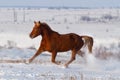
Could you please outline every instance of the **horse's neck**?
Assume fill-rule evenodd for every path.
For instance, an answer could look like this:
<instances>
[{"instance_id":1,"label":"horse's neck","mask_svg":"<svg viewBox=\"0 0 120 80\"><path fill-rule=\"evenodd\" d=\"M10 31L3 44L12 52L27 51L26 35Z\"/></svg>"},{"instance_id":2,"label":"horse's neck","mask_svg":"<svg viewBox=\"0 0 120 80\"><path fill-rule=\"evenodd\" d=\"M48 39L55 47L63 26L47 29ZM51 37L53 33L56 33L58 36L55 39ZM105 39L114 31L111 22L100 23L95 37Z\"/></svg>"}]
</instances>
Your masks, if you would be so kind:
<instances>
[{"instance_id":1,"label":"horse's neck","mask_svg":"<svg viewBox=\"0 0 120 80\"><path fill-rule=\"evenodd\" d=\"M50 37L53 32L52 30L45 29L44 31L43 29L41 36L42 34L42 38L47 39Z\"/></svg>"}]
</instances>

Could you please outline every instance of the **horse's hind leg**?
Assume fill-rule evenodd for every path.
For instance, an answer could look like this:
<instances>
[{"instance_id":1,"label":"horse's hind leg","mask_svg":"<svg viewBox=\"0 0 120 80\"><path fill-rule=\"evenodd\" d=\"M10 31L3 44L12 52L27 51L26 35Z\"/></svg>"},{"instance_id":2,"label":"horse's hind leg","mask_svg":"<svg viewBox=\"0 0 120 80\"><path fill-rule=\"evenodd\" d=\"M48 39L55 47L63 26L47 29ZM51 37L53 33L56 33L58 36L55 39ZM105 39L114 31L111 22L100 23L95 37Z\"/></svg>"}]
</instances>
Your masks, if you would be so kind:
<instances>
[{"instance_id":1,"label":"horse's hind leg","mask_svg":"<svg viewBox=\"0 0 120 80\"><path fill-rule=\"evenodd\" d=\"M67 66L74 61L76 56L76 52L78 51L72 50L72 54L71 58L65 65L65 67L69 67Z\"/></svg>"},{"instance_id":2,"label":"horse's hind leg","mask_svg":"<svg viewBox=\"0 0 120 80\"><path fill-rule=\"evenodd\" d=\"M80 56L83 57L84 57L85 54L86 53L80 50L76 53Z\"/></svg>"}]
</instances>

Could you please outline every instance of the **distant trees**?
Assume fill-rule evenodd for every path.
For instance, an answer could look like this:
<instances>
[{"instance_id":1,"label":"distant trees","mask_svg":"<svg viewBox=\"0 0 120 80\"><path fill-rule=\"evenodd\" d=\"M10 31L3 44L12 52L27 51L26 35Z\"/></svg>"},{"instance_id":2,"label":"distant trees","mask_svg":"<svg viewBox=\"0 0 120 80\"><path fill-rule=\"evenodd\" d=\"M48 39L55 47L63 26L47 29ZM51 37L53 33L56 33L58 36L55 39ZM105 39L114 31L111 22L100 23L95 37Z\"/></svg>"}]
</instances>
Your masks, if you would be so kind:
<instances>
[{"instance_id":1,"label":"distant trees","mask_svg":"<svg viewBox=\"0 0 120 80\"><path fill-rule=\"evenodd\" d=\"M1 23L8 22L20 23L23 22L21 23L30 22L36 20L42 20L47 21L51 23L60 24L75 24L73 23L78 24L84 22L94 22L92 23L100 22L100 23L115 22L120 21L120 9L112 9L114 10L108 9L100 9L100 11L97 9L84 9L86 10L78 9L62 9L64 10L60 9L48 9L50 8L46 9L47 8L43 9L39 8L40 9L32 8L6 8L4 9L0 9L0 17L1 15L0 21Z\"/></svg>"}]
</instances>

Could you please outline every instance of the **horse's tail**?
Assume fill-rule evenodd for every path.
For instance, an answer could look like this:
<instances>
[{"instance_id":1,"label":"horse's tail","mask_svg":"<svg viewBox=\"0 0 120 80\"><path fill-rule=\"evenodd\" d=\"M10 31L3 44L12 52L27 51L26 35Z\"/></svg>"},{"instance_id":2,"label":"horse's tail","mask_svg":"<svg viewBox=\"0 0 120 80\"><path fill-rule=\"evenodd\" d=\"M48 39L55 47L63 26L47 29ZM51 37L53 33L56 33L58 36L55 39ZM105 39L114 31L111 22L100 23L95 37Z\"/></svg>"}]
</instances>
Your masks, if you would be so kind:
<instances>
[{"instance_id":1,"label":"horse's tail","mask_svg":"<svg viewBox=\"0 0 120 80\"><path fill-rule=\"evenodd\" d=\"M93 38L89 36L81 36L84 41L84 45L86 46L87 45L89 52L92 53L93 42Z\"/></svg>"}]
</instances>

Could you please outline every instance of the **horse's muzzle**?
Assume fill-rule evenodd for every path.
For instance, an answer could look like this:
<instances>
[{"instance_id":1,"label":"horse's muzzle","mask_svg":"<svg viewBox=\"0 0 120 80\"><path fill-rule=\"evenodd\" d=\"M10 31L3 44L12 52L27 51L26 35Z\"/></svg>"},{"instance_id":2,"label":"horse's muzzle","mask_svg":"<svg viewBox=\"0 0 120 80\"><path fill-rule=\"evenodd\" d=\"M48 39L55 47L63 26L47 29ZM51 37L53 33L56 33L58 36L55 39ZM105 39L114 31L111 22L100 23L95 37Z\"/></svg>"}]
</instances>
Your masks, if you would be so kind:
<instances>
[{"instance_id":1,"label":"horse's muzzle","mask_svg":"<svg viewBox=\"0 0 120 80\"><path fill-rule=\"evenodd\" d=\"M34 35L29 35L29 36L32 40L34 37Z\"/></svg>"}]
</instances>

